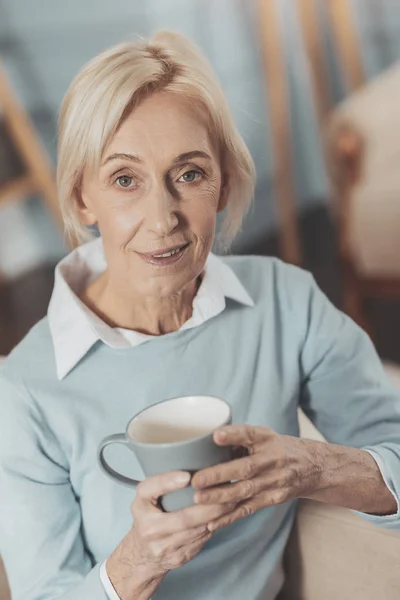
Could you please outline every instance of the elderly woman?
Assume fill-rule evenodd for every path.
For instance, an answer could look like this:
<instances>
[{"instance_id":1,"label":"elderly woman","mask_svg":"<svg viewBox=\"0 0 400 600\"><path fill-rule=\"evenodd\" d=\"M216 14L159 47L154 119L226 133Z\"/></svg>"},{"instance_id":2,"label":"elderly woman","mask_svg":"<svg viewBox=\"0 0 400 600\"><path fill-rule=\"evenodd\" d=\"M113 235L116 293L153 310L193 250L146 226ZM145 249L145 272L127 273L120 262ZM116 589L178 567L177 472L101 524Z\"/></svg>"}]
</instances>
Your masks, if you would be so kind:
<instances>
[{"instance_id":1,"label":"elderly woman","mask_svg":"<svg viewBox=\"0 0 400 600\"><path fill-rule=\"evenodd\" d=\"M221 234L226 246L236 233L253 193L254 173L252 159L236 129L221 90L209 65L189 41L173 33L160 33L148 42L126 43L103 53L83 68L66 95L60 117L58 180L60 200L68 232L80 242L88 241L91 226L97 226L101 236L80 246L57 265L55 285L47 317L36 325L5 362L1 372L1 468L0 544L14 600L187 599L273 600L283 584L282 556L292 525L298 498L310 498L351 508L377 525L400 530L400 398L387 380L368 336L329 303L308 274L274 259L251 257L217 257L211 254L218 212L226 212ZM96 462L96 449L104 436L122 430L131 416L165 398L202 394L224 398L232 407L233 423L214 432L215 443L247 449L231 461L196 472L191 483L197 491L194 505L166 514L157 500L164 494L188 486L190 473L170 472L145 479L136 489L120 486L105 476ZM297 412L301 405L330 443L299 439Z\"/></svg>"}]
</instances>

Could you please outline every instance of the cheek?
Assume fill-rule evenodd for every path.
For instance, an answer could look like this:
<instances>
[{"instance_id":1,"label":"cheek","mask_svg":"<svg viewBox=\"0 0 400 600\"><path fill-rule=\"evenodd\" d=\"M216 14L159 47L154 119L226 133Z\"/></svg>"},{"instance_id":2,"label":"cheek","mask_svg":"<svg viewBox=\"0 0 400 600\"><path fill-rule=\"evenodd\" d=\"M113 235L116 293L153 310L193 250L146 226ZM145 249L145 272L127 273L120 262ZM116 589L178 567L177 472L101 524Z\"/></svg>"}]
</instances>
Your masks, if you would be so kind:
<instances>
[{"instance_id":1,"label":"cheek","mask_svg":"<svg viewBox=\"0 0 400 600\"><path fill-rule=\"evenodd\" d=\"M212 234L215 226L216 219L219 200L219 189L218 182L212 182L212 181L199 188L196 194L194 194L187 206L186 214L192 228L195 232L197 229L199 234L201 229L205 235L212 230Z\"/></svg>"},{"instance_id":2,"label":"cheek","mask_svg":"<svg viewBox=\"0 0 400 600\"><path fill-rule=\"evenodd\" d=\"M139 227L142 220L142 216L140 211L131 209L127 211L119 212L115 215L114 222L114 226L116 230L122 233L134 233Z\"/></svg>"},{"instance_id":3,"label":"cheek","mask_svg":"<svg viewBox=\"0 0 400 600\"><path fill-rule=\"evenodd\" d=\"M134 236L136 231L139 229L142 217L139 211L133 209L130 205L129 210L125 207L120 206L118 207L112 207L105 211L99 217L98 224L100 232L105 240L108 238L120 244L128 241Z\"/></svg>"}]
</instances>

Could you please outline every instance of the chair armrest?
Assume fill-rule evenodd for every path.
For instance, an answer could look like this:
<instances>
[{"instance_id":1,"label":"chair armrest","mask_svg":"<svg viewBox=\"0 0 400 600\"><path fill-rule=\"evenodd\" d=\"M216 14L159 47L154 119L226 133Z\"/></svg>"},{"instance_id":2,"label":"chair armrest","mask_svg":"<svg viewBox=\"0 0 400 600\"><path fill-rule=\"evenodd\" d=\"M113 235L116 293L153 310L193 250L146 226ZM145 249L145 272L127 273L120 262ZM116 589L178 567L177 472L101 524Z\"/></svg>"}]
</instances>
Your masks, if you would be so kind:
<instances>
[{"instance_id":1,"label":"chair armrest","mask_svg":"<svg viewBox=\"0 0 400 600\"><path fill-rule=\"evenodd\" d=\"M9 587L7 578L2 560L0 559L0 599L3 600L11 600L10 590Z\"/></svg>"},{"instance_id":2,"label":"chair armrest","mask_svg":"<svg viewBox=\"0 0 400 600\"><path fill-rule=\"evenodd\" d=\"M392 531L379 528L364 520L349 510L308 500L300 500L297 517L285 554L285 569L286 579L284 587L279 597L280 600L375 600L380 597L389 600L398 600L400 596L400 535Z\"/></svg>"},{"instance_id":3,"label":"chair armrest","mask_svg":"<svg viewBox=\"0 0 400 600\"><path fill-rule=\"evenodd\" d=\"M400 93L400 63L396 63L343 101L330 114L327 124L327 142L328 156L335 161L335 153L331 154L330 149L335 146L337 135L346 127L357 133L363 141L366 150L363 168L363 177L368 179L382 170L387 173L388 165L396 168L400 146L397 132L400 125L400 116L398 108L398 100Z\"/></svg>"}]
</instances>

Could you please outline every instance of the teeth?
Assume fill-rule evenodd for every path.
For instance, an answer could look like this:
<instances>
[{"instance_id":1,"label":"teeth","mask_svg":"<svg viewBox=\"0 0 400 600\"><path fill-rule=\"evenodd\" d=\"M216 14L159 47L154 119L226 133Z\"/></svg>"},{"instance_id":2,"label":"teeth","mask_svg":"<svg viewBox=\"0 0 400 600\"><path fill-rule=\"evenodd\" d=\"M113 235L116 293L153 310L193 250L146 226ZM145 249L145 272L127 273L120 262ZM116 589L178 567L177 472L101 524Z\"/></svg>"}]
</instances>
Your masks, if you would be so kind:
<instances>
[{"instance_id":1,"label":"teeth","mask_svg":"<svg viewBox=\"0 0 400 600\"><path fill-rule=\"evenodd\" d=\"M159 255L152 255L156 258L160 258L169 257L175 254L176 254L181 251L182 247L177 249L176 249L172 251Z\"/></svg>"}]
</instances>

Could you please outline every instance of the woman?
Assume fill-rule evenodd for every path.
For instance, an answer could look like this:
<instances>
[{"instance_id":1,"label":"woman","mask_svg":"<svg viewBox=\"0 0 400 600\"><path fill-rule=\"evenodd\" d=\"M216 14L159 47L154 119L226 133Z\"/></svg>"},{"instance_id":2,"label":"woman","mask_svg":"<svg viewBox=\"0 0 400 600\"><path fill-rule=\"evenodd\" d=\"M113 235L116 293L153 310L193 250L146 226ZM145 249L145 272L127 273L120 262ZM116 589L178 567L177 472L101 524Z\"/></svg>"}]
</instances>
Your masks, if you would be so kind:
<instances>
[{"instance_id":1,"label":"woman","mask_svg":"<svg viewBox=\"0 0 400 600\"><path fill-rule=\"evenodd\" d=\"M297 498L310 498L351 508L378 525L400 529L400 403L398 393L389 385L368 336L329 303L307 273L273 259L252 257L218 258L210 254L218 213L227 209L221 235L226 245L236 233L252 195L254 181L253 162L234 125L222 93L209 66L189 41L176 34L160 33L148 42L128 43L103 53L82 69L65 97L60 118L58 179L60 199L68 232L82 242L87 240L91 226L97 226L102 237L79 247L58 265L48 316L38 324L8 358L1 370L1 476L0 545L14 600L168 599L274 599L282 586L282 555L293 521ZM96 464L96 450L101 438L121 430L135 412L165 398L190 394L218 395L231 403L234 424L215 433L215 443L244 447L247 455L197 473L191 483L198 490L194 506L170 514L160 511L158 500L164 493L187 486L190 474L179 472L148 478L133 491L107 479ZM331 444L298 439L297 408L302 406ZM131 465L132 457L120 454L119 464Z\"/></svg>"}]
</instances>

